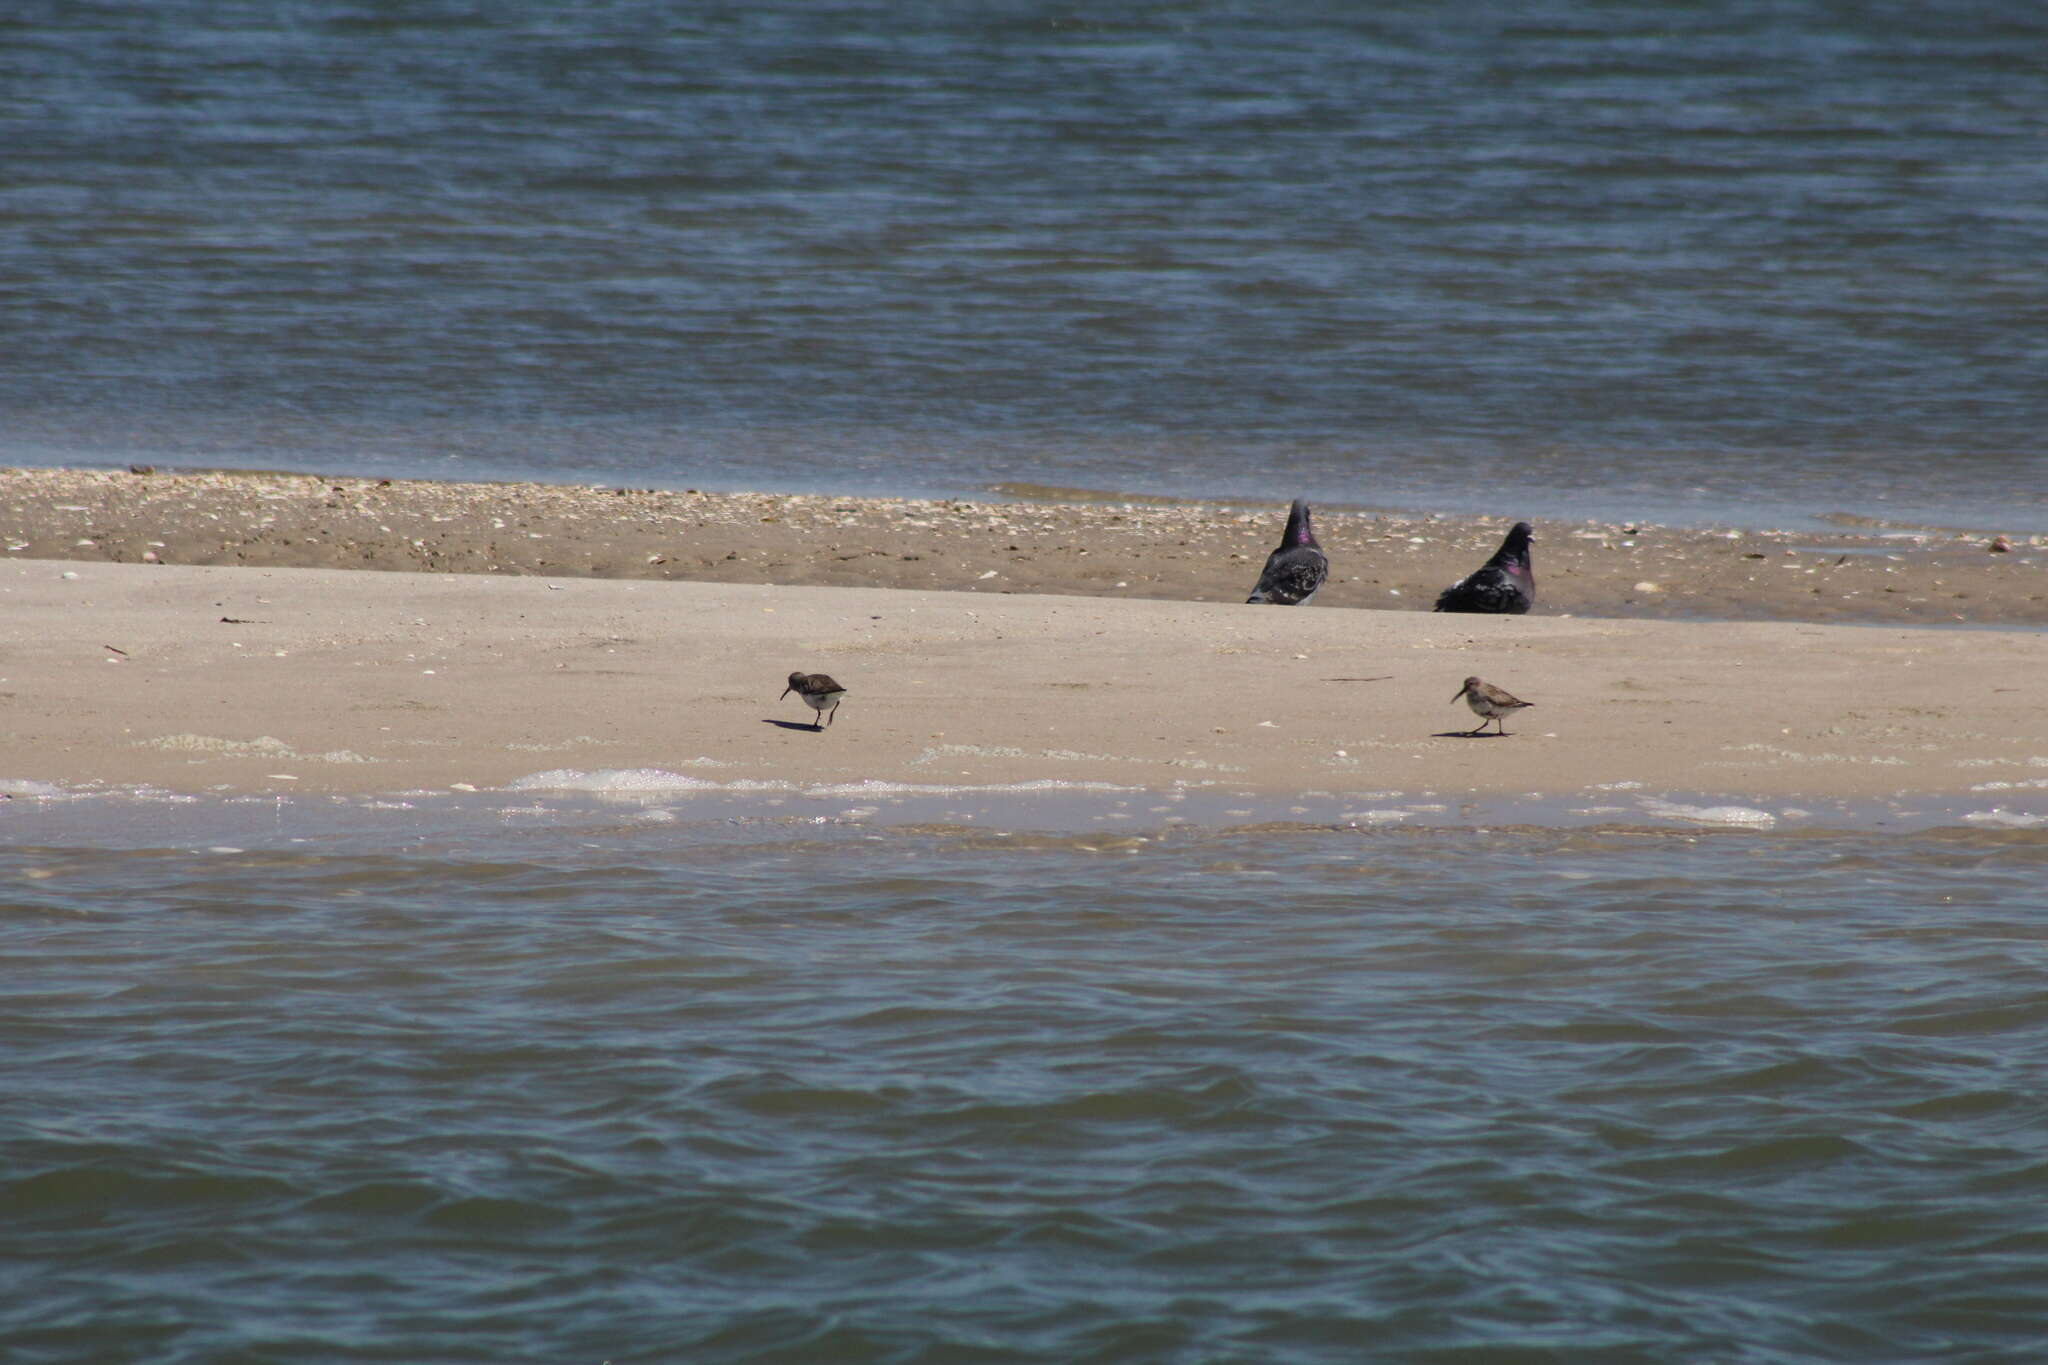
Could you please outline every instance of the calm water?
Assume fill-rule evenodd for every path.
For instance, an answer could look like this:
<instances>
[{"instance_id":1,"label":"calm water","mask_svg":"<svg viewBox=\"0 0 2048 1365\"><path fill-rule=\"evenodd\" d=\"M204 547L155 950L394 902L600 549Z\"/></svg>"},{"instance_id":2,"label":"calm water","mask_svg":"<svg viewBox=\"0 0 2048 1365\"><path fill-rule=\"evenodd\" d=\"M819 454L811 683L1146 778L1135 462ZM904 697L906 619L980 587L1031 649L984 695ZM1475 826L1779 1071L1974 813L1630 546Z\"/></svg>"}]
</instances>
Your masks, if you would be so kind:
<instances>
[{"instance_id":1,"label":"calm water","mask_svg":"<svg viewBox=\"0 0 2048 1365\"><path fill-rule=\"evenodd\" d=\"M0 457L18 463L165 461L448 476L900 492L976 491L994 481L1506 512L1786 523L1833 511L2048 530L2048 10L1976 0L1851 5L1160 3L1115 8L1009 3L474 3L470 0L12 0L0 20Z\"/></svg>"},{"instance_id":2,"label":"calm water","mask_svg":"<svg viewBox=\"0 0 2048 1365\"><path fill-rule=\"evenodd\" d=\"M0 1357L27 1362L1304 1362L2034 1362L2048 1307L2047 811L2026 781L1963 810L1756 811L1715 798L1528 816L1441 806L1388 823L1338 808L1262 829L1225 809L1077 814L1069 793L935 819L488 796L469 806L0 802ZM13 0L0 33L0 462L177 463L662 485L953 493L1001 482L1513 513L1790 523L1831 512L2048 531L2048 14L2020 5L1337 5L739 4Z\"/></svg>"},{"instance_id":3,"label":"calm water","mask_svg":"<svg viewBox=\"0 0 2048 1365\"><path fill-rule=\"evenodd\" d=\"M212 806L178 838L147 811L114 809L91 841L15 801L0 877L0 1351L18 1362L1356 1362L2035 1362L2048 1309L2048 831L1779 833L1517 828L1197 828L1033 833L569 806L319 816L285 805Z\"/></svg>"}]
</instances>

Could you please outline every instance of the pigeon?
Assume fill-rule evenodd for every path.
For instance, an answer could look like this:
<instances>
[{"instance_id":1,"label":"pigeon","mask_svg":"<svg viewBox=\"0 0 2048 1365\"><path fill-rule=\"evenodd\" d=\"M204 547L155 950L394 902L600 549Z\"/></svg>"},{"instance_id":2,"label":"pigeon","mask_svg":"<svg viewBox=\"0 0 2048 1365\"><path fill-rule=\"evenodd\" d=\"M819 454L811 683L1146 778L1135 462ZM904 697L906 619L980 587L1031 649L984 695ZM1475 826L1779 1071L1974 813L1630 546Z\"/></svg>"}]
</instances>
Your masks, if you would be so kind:
<instances>
[{"instance_id":1,"label":"pigeon","mask_svg":"<svg viewBox=\"0 0 2048 1365\"><path fill-rule=\"evenodd\" d=\"M1488 683L1475 676L1465 678L1462 687L1452 700L1464 699L1472 712L1481 717L1480 725L1473 730L1464 733L1475 736L1481 734L1489 721L1493 722L1502 736L1506 734L1502 718L1507 712L1534 705L1517 698L1503 689Z\"/></svg>"},{"instance_id":2,"label":"pigeon","mask_svg":"<svg viewBox=\"0 0 2048 1365\"><path fill-rule=\"evenodd\" d=\"M1535 598L1535 585L1530 557L1531 527L1527 522L1515 522L1498 551L1479 569L1440 593L1434 611L1497 614L1526 614Z\"/></svg>"},{"instance_id":3,"label":"pigeon","mask_svg":"<svg viewBox=\"0 0 2048 1365\"><path fill-rule=\"evenodd\" d=\"M803 702L815 711L825 715L827 721L836 718L836 709L847 690L828 675L794 672L789 675L783 698L794 690ZM813 728L819 730L824 729L824 722L814 721Z\"/></svg>"},{"instance_id":4,"label":"pigeon","mask_svg":"<svg viewBox=\"0 0 2048 1365\"><path fill-rule=\"evenodd\" d=\"M1292 504L1281 544L1269 555L1256 588L1247 600L1248 604L1300 605L1308 603L1325 581L1328 573L1328 560L1314 538L1309 503L1298 498Z\"/></svg>"}]
</instances>

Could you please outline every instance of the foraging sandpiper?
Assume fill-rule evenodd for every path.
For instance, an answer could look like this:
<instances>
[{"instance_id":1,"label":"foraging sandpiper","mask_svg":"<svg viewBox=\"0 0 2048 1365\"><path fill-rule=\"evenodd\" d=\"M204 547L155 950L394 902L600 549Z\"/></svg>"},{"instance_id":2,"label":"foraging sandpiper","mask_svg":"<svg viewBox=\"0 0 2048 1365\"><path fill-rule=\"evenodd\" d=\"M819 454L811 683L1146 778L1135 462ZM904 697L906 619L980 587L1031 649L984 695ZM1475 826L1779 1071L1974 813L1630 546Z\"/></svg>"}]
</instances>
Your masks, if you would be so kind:
<instances>
[{"instance_id":1,"label":"foraging sandpiper","mask_svg":"<svg viewBox=\"0 0 2048 1365\"><path fill-rule=\"evenodd\" d=\"M1507 712L1534 705L1517 698L1500 687L1487 683L1475 676L1466 678L1459 692L1454 694L1453 701L1464 699L1473 713L1482 718L1479 727L1463 733L1474 736L1483 733L1488 722L1493 722L1502 736L1506 735L1502 718Z\"/></svg>"},{"instance_id":2,"label":"foraging sandpiper","mask_svg":"<svg viewBox=\"0 0 2048 1365\"><path fill-rule=\"evenodd\" d=\"M836 716L837 706L846 694L846 689L828 675L793 672L788 679L788 685L781 696L785 697L794 690L806 705L825 716L825 722L814 721L812 729L821 730Z\"/></svg>"}]
</instances>

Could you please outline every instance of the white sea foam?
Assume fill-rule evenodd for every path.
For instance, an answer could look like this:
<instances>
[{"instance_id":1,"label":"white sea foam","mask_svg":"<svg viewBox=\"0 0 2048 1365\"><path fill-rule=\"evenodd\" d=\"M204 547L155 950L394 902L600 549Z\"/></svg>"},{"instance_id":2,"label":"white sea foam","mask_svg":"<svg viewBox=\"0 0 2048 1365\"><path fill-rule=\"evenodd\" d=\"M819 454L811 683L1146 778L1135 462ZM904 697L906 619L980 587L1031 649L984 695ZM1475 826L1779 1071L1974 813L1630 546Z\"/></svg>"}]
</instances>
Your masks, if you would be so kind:
<instances>
[{"instance_id":1,"label":"white sea foam","mask_svg":"<svg viewBox=\"0 0 2048 1365\"><path fill-rule=\"evenodd\" d=\"M297 756L289 744L273 736L264 735L251 740L240 740L187 732L160 736L138 741L139 746L173 751L218 754L226 756Z\"/></svg>"},{"instance_id":2,"label":"white sea foam","mask_svg":"<svg viewBox=\"0 0 2048 1365\"><path fill-rule=\"evenodd\" d=\"M624 770L595 770L553 769L516 779L505 787L511 791L558 791L630 796L716 790L719 784L703 779L652 767Z\"/></svg>"},{"instance_id":3,"label":"white sea foam","mask_svg":"<svg viewBox=\"0 0 2048 1365\"><path fill-rule=\"evenodd\" d=\"M64 803L112 800L154 804L193 804L202 801L201 797L146 785L105 785L96 783L80 786L71 786L27 779L0 779L0 796L44 803Z\"/></svg>"},{"instance_id":4,"label":"white sea foam","mask_svg":"<svg viewBox=\"0 0 2048 1365\"><path fill-rule=\"evenodd\" d=\"M680 795L717 794L750 796L787 794L817 799L928 797L955 797L963 795L1021 795L1057 792L1090 793L1138 791L1142 789L1098 781L1042 779L1006 784L968 784L906 783L876 779L802 786L782 779L734 779L723 783L655 767L625 770L552 769L519 778L505 785L505 791L573 793L632 799Z\"/></svg>"},{"instance_id":5,"label":"white sea foam","mask_svg":"<svg viewBox=\"0 0 2048 1365\"><path fill-rule=\"evenodd\" d=\"M801 794L812 797L997 795L1051 792L1126 792L1143 789L1097 781L1074 781L1043 779L1007 784L914 784L868 779L859 782L817 785L801 789Z\"/></svg>"},{"instance_id":6,"label":"white sea foam","mask_svg":"<svg viewBox=\"0 0 2048 1365\"><path fill-rule=\"evenodd\" d=\"M1372 809L1341 812L1340 818L1356 823L1375 824L1391 824L1412 818L1415 812L1409 810L1377 808Z\"/></svg>"},{"instance_id":7,"label":"white sea foam","mask_svg":"<svg viewBox=\"0 0 2048 1365\"><path fill-rule=\"evenodd\" d=\"M1989 810L1965 813L1961 818L1969 823L2016 829L2028 829L2048 826L2048 815L2009 811L1999 806Z\"/></svg>"},{"instance_id":8,"label":"white sea foam","mask_svg":"<svg viewBox=\"0 0 2048 1365\"><path fill-rule=\"evenodd\" d=\"M76 794L56 785L40 781L21 779L0 779L0 793L17 798L50 799L62 799Z\"/></svg>"},{"instance_id":9,"label":"white sea foam","mask_svg":"<svg viewBox=\"0 0 2048 1365\"><path fill-rule=\"evenodd\" d=\"M217 736L202 735L189 732L159 736L137 741L137 745L171 751L214 755L224 757L255 757L308 760L338 764L365 764L381 761L350 750L335 750L322 753L303 753L274 736L264 735L251 740L240 740Z\"/></svg>"},{"instance_id":10,"label":"white sea foam","mask_svg":"<svg viewBox=\"0 0 2048 1365\"><path fill-rule=\"evenodd\" d=\"M1640 804L1643 811L1652 817L1711 824L1769 827L1777 824L1777 817L1768 811L1736 805L1697 806L1671 802L1656 798L1642 798Z\"/></svg>"}]
</instances>

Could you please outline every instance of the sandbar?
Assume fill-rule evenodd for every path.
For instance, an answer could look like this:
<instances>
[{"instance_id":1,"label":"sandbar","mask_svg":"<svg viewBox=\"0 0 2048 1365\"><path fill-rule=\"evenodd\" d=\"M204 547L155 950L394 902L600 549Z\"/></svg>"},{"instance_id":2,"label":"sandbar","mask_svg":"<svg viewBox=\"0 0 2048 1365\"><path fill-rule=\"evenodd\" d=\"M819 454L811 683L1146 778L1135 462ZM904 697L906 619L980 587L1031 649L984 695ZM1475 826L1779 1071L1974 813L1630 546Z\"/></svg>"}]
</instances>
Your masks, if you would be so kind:
<instances>
[{"instance_id":1,"label":"sandbar","mask_svg":"<svg viewBox=\"0 0 2048 1365\"><path fill-rule=\"evenodd\" d=\"M1627 790L1736 794L1747 799L2035 792L2048 786L2048 635L2029 630L1564 616L1474 617L1337 605L1281 608L1158 598L605 578L24 559L0 563L0 780L140 786L179 792L360 794L498 787L549 770L663 770L731 787L773 781L917 786L1104 783L1137 788L1541 798ZM1507 720L1507 737L1464 737L1478 720L1451 698L1467 675L1483 676L1536 704ZM796 698L777 699L790 671L829 672L850 690L832 726L818 731Z\"/></svg>"}]
</instances>

